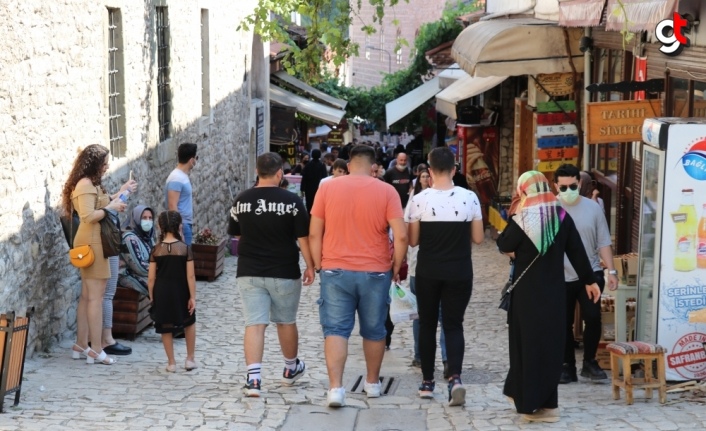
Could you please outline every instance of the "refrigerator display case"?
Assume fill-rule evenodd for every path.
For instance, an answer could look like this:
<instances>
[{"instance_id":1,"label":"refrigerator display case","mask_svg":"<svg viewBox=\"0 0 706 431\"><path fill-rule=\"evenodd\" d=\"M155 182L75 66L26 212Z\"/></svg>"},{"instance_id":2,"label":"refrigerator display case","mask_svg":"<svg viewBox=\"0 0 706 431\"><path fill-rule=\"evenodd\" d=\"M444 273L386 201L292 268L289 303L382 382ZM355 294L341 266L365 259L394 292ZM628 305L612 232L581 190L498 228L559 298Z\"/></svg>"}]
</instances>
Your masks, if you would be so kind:
<instances>
[{"instance_id":1,"label":"refrigerator display case","mask_svg":"<svg viewBox=\"0 0 706 431\"><path fill-rule=\"evenodd\" d=\"M642 130L643 145L640 217L640 229L636 331L638 340L658 343L667 349L666 360L667 379L676 381L706 378L706 324L689 323L688 315L691 311L706 308L706 118L655 118L645 120Z\"/></svg>"}]
</instances>

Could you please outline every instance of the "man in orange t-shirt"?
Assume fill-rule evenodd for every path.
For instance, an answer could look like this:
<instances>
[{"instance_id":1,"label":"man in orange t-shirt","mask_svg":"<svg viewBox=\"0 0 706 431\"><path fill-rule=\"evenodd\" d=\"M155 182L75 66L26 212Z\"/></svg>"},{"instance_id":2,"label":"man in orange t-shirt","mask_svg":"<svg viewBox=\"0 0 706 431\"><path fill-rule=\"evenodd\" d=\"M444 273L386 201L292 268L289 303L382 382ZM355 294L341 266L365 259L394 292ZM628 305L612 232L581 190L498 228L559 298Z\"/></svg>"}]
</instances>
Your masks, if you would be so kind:
<instances>
[{"instance_id":1,"label":"man in orange t-shirt","mask_svg":"<svg viewBox=\"0 0 706 431\"><path fill-rule=\"evenodd\" d=\"M348 351L348 341L354 326L357 311L367 366L367 372L364 390L369 398L380 397L379 375L385 347L385 323L388 311L390 280L399 280L399 271L405 257L407 248L407 234L399 195L392 186L370 176L371 168L375 161L375 152L370 146L356 145L350 151L349 174L323 183L317 193L311 213L310 246L315 267L321 278L321 296L318 302L321 323L325 339L325 355L329 376L328 407L345 406L345 390L342 386L342 378ZM388 228L392 229L394 240L394 257L390 259Z\"/></svg>"}]
</instances>

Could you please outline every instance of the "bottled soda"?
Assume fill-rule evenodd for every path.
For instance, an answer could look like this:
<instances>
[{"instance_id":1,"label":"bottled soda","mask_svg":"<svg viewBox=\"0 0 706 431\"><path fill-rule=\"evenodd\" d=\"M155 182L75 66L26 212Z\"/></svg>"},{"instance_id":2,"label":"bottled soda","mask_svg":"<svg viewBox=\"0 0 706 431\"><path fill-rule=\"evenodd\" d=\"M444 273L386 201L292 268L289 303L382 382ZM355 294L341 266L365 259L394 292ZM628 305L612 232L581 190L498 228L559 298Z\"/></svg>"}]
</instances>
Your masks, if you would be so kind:
<instances>
[{"instance_id":1,"label":"bottled soda","mask_svg":"<svg viewBox=\"0 0 706 431\"><path fill-rule=\"evenodd\" d=\"M698 239L696 254L697 252L697 268L706 268L706 204L703 204L702 209L702 215L699 222L698 227L697 239Z\"/></svg>"},{"instance_id":2,"label":"bottled soda","mask_svg":"<svg viewBox=\"0 0 706 431\"><path fill-rule=\"evenodd\" d=\"M693 201L693 189L682 189L682 200L678 211L671 214L674 223L676 228L676 244L674 262L674 269L677 271L691 271L696 268L697 260L696 251L697 229L697 219L696 210Z\"/></svg>"}]
</instances>

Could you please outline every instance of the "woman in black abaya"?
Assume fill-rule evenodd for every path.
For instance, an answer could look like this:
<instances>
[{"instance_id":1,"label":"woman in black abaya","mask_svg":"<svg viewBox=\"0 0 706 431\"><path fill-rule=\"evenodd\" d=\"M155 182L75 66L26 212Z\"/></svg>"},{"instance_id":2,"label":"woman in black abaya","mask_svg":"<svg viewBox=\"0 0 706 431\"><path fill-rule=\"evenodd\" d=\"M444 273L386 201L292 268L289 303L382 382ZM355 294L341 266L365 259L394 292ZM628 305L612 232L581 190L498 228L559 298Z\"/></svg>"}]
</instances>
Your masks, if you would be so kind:
<instances>
[{"instance_id":1,"label":"woman in black abaya","mask_svg":"<svg viewBox=\"0 0 706 431\"><path fill-rule=\"evenodd\" d=\"M512 399L517 410L526 420L540 422L557 422L559 418L557 389L562 369L565 338L566 300L564 273L564 257L565 253L586 287L589 297L595 302L600 299L600 291L578 232L570 216L565 212L552 192L548 182L542 172L528 171L519 178L517 192L520 197L520 202L515 214L496 242L500 250L515 259L515 279L529 267L512 292L510 308L508 313L510 366L503 393Z\"/></svg>"}]
</instances>

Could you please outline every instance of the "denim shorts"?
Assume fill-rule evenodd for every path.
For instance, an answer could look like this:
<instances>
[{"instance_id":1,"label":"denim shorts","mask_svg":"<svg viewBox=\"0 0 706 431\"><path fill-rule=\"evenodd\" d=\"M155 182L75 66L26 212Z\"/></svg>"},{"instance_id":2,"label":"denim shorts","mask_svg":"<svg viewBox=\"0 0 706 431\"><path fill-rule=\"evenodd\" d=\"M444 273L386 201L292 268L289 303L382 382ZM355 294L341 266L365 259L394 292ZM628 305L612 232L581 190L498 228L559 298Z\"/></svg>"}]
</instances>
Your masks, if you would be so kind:
<instances>
[{"instance_id":1,"label":"denim shorts","mask_svg":"<svg viewBox=\"0 0 706 431\"><path fill-rule=\"evenodd\" d=\"M256 277L237 277L237 283L243 304L243 313L245 320L245 326L274 323L287 324L295 323L299 304L302 284L301 279L291 279Z\"/></svg>"},{"instance_id":2,"label":"denim shorts","mask_svg":"<svg viewBox=\"0 0 706 431\"><path fill-rule=\"evenodd\" d=\"M384 339L387 333L385 326L390 302L389 292L392 276L391 271L385 272L367 272L332 269L321 271L321 295L317 302L319 306L320 322L323 330L324 338L333 335L349 338L355 325L355 315L357 310L360 328L359 333L364 339L375 341Z\"/></svg>"},{"instance_id":3,"label":"denim shorts","mask_svg":"<svg viewBox=\"0 0 706 431\"><path fill-rule=\"evenodd\" d=\"M192 245L193 234L192 231L192 224L190 223L183 223L182 226L182 231L184 238L183 237L183 242L188 245Z\"/></svg>"}]
</instances>

